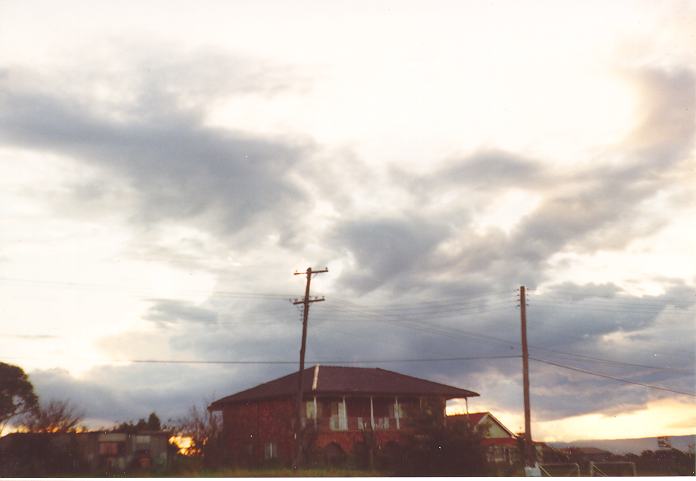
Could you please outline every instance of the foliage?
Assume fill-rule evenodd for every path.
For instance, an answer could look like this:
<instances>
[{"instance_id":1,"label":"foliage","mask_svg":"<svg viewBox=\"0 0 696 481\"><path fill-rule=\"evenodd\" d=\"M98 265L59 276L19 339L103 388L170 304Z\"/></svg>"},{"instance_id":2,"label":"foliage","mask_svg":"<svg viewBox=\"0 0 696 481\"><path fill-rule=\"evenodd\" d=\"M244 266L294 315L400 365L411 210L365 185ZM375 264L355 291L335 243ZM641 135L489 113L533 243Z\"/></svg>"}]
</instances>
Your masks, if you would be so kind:
<instances>
[{"instance_id":1,"label":"foliage","mask_svg":"<svg viewBox=\"0 0 696 481\"><path fill-rule=\"evenodd\" d=\"M612 454L607 456L606 462L597 462L596 466L608 475L615 476L632 472L632 467L613 463L619 462L634 462L638 476L661 476L665 475L674 476L695 475L696 461L693 450L681 451L677 449L660 449L655 451L647 450L638 455L632 453L621 455ZM589 473L590 460L580 454L571 452L569 462L578 462L583 473Z\"/></svg>"},{"instance_id":2,"label":"foliage","mask_svg":"<svg viewBox=\"0 0 696 481\"><path fill-rule=\"evenodd\" d=\"M14 417L30 411L37 406L38 399L33 390L33 386L29 380L27 375L20 367L0 362L0 435L8 421Z\"/></svg>"},{"instance_id":3,"label":"foliage","mask_svg":"<svg viewBox=\"0 0 696 481\"><path fill-rule=\"evenodd\" d=\"M33 409L24 415L20 420L20 424L25 431L36 433L59 433L76 432L80 430L79 424L85 414L67 400L51 400L45 404L40 403Z\"/></svg>"},{"instance_id":4,"label":"foliage","mask_svg":"<svg viewBox=\"0 0 696 481\"><path fill-rule=\"evenodd\" d=\"M41 477L63 475L81 472L85 467L81 463L76 437L68 434L24 433L7 436L7 441L3 448L3 457L0 463L0 477Z\"/></svg>"},{"instance_id":5,"label":"foliage","mask_svg":"<svg viewBox=\"0 0 696 481\"><path fill-rule=\"evenodd\" d=\"M187 452L188 455L200 458L206 466L216 466L221 464L223 456L222 441L222 423L220 417L208 410L205 406L201 407L193 405L185 416L176 420L175 430L179 435L191 438L191 445Z\"/></svg>"},{"instance_id":6,"label":"foliage","mask_svg":"<svg viewBox=\"0 0 696 481\"><path fill-rule=\"evenodd\" d=\"M154 411L149 416L147 422L147 429L153 431L158 431L162 430L162 427L161 422L159 418Z\"/></svg>"},{"instance_id":7,"label":"foliage","mask_svg":"<svg viewBox=\"0 0 696 481\"><path fill-rule=\"evenodd\" d=\"M678 475L689 475L693 476L695 474L696 460L692 451L683 452L677 449L662 449L654 451L648 450L642 452L640 456L630 460L635 462L640 475L654 474L669 475L673 476Z\"/></svg>"},{"instance_id":8,"label":"foliage","mask_svg":"<svg viewBox=\"0 0 696 481\"><path fill-rule=\"evenodd\" d=\"M137 422L131 421L122 422L113 428L112 431L117 432L122 432L130 434L134 434L146 431L156 431L169 430L169 426L163 425L155 412L151 412L147 420L141 417Z\"/></svg>"},{"instance_id":9,"label":"foliage","mask_svg":"<svg viewBox=\"0 0 696 481\"><path fill-rule=\"evenodd\" d=\"M459 423L445 427L442 417L427 410L414 418L414 433L408 436L394 474L405 476L471 476L488 474L484 451L481 445L481 435L470 427L469 423Z\"/></svg>"}]
</instances>

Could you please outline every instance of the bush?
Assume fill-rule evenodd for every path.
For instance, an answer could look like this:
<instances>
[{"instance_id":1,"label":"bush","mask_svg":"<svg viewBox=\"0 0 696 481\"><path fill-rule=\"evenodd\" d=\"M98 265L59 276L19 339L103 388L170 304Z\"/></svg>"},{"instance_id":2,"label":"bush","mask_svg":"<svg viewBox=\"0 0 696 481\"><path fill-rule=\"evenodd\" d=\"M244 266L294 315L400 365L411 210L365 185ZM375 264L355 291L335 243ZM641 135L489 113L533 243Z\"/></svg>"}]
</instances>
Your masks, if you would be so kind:
<instances>
[{"instance_id":1,"label":"bush","mask_svg":"<svg viewBox=\"0 0 696 481\"><path fill-rule=\"evenodd\" d=\"M487 474L488 470L483 449L481 445L481 436L466 423L460 423L450 426L445 426L442 418L426 412L415 420L415 433L408 437L404 446L402 456L398 457L400 464L396 467L395 474L405 476L479 476Z\"/></svg>"}]
</instances>

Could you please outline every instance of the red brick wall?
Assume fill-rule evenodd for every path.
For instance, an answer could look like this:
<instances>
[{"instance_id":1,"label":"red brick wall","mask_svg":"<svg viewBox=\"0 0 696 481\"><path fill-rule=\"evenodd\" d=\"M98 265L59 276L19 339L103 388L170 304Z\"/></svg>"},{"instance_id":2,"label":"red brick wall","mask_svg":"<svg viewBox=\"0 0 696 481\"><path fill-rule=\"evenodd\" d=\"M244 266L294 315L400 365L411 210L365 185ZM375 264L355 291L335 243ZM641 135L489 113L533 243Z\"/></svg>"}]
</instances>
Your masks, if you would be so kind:
<instances>
[{"instance_id":1,"label":"red brick wall","mask_svg":"<svg viewBox=\"0 0 696 481\"><path fill-rule=\"evenodd\" d=\"M223 411L223 425L228 458L237 465L257 465L263 463L267 443L272 442L276 445L279 461L287 464L291 462L295 448L293 426L296 413L294 399L287 398L226 405ZM352 398L347 400L349 422L347 431L330 431L328 422L330 399L320 403L320 417L325 418L318 423L319 431L314 442L314 448L321 449L333 443L337 443L346 454L351 454L356 443L364 442L364 433L358 430L355 416L364 416L369 423L369 400ZM396 424L391 422L389 430L375 431L374 437L379 449L392 441L400 443L403 435L409 432L409 417L415 415L418 409L419 401L412 399L405 403L408 407L408 417L401 422L401 430L396 430ZM388 406L385 400L374 401L375 416L386 414ZM430 404L444 413L445 401L432 399ZM307 420L309 426L313 421Z\"/></svg>"},{"instance_id":2,"label":"red brick wall","mask_svg":"<svg viewBox=\"0 0 696 481\"><path fill-rule=\"evenodd\" d=\"M223 409L223 427L229 456L234 463L244 465L251 465L263 462L266 444L273 441L276 445L280 459L292 459L293 440L292 421L295 416L294 401L287 399L281 399L229 405Z\"/></svg>"}]
</instances>

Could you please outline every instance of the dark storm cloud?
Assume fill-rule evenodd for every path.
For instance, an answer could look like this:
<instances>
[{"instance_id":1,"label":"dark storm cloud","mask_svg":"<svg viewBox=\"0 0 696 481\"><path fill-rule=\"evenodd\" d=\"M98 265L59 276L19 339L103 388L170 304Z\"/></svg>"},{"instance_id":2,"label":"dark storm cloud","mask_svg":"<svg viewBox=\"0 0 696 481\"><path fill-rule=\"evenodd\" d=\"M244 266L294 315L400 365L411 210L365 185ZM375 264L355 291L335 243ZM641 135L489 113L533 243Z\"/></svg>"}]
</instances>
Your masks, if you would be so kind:
<instances>
[{"instance_id":1,"label":"dark storm cloud","mask_svg":"<svg viewBox=\"0 0 696 481\"><path fill-rule=\"evenodd\" d=\"M93 181L75 190L87 204L101 192L121 183L130 189L129 193L138 205L132 218L145 226L164 221L191 222L229 238L250 241L253 227L288 237L293 235L292 212L307 202L305 192L288 179L286 173L295 167L309 148L305 145L284 139L258 136L206 126L201 110L179 107L180 99L168 91L166 81L158 85L147 84L137 94L135 103L116 115L104 111L104 106L53 92L24 88L9 77L2 82L0 121L0 139L6 144L55 153L78 159L96 170L97 174ZM128 204L122 201L118 208Z\"/></svg>"},{"instance_id":2,"label":"dark storm cloud","mask_svg":"<svg viewBox=\"0 0 696 481\"><path fill-rule=\"evenodd\" d=\"M40 399L68 399L84 410L86 418L116 422L146 417L151 412L156 411L162 420L173 419L184 415L189 407L195 404L199 405L215 396L226 394L230 390L242 385L241 379L245 378L246 373L238 371L234 366L205 366L132 364L125 366L103 366L93 368L78 379L61 370L39 370L30 372L30 378Z\"/></svg>"},{"instance_id":3,"label":"dark storm cloud","mask_svg":"<svg viewBox=\"0 0 696 481\"><path fill-rule=\"evenodd\" d=\"M129 345L133 348L120 358L141 359L161 358L155 347L160 341L172 348L166 359L212 361L283 361L291 364L192 365L182 364L136 364L94 368L78 380L58 371L34 371L30 375L41 397L68 398L86 409L88 417L118 421L142 417L154 410L164 419L183 415L189 406L205 399L227 395L294 371L298 357L301 326L293 307L286 301L257 301L242 303L233 299L198 306L218 313L215 323L190 322L158 327L154 332L135 332L118 338L118 346ZM384 368L479 391L483 405L493 404L514 411L521 407L521 368L519 359L486 359L491 356L519 355L519 313L512 293L487 296L476 303L459 298L427 303L364 304L359 298L346 299L336 295L311 307L307 363L368 362L359 366ZM695 302L693 290L677 284L662 295L646 297L629 296L614 286L590 284L584 286L566 283L550 288L547 293L530 295L528 313L530 353L533 357L591 371L685 391L693 391L695 326L688 322L674 322L684 317L693 319ZM537 419L545 420L598 411L607 413L618 406L633 407L668 394L532 362L533 404ZM411 362L407 360L447 357L483 357L453 362ZM608 334L626 334L628 340L616 341L604 338ZM107 354L114 348L113 343L103 342ZM640 334L644 340L631 339L630 334ZM644 367L616 363L612 360Z\"/></svg>"},{"instance_id":4,"label":"dark storm cloud","mask_svg":"<svg viewBox=\"0 0 696 481\"><path fill-rule=\"evenodd\" d=\"M694 302L693 290L670 289L663 295L644 298L628 295L611 285L576 285L565 283L546 295L532 295L529 300L528 317L530 350L533 357L591 371L664 386L683 391L694 391L694 357L687 353L696 338L694 326L687 323L675 333L658 322L658 318L679 319L683 316L693 316ZM320 357L339 353L349 359L462 357L519 355L519 312L510 296L503 294L481 303L464 303L453 299L445 306L423 304L410 308L361 311L355 307L334 309L328 304L315 310L314 319L327 322L314 330L315 349L321 349ZM610 409L618 403L637 406L646 400L668 394L534 362L532 366L535 390L534 405L538 413L551 418ZM492 402L511 410L519 409L521 384L519 359L483 359L456 362L387 364L383 367L433 379L438 379L480 392L484 403ZM630 337L630 333L641 333L646 339L644 344L632 340L617 342L604 337L610 334L622 334ZM675 309L675 303L684 306Z\"/></svg>"},{"instance_id":5,"label":"dark storm cloud","mask_svg":"<svg viewBox=\"0 0 696 481\"><path fill-rule=\"evenodd\" d=\"M404 219L358 220L341 224L334 234L338 244L346 249L354 256L356 263L356 271L343 277L342 281L351 288L359 292L370 291L395 278L407 274L418 267L422 262L447 235L447 227L432 222L409 218Z\"/></svg>"}]
</instances>

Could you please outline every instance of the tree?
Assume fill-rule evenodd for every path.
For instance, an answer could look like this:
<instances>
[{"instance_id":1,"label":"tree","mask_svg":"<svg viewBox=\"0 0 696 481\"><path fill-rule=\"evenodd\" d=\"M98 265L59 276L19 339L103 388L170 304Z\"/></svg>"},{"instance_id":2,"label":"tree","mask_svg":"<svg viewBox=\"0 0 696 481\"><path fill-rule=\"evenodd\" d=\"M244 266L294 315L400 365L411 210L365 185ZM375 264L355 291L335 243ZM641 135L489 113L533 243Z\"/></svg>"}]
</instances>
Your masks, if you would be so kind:
<instances>
[{"instance_id":1,"label":"tree","mask_svg":"<svg viewBox=\"0 0 696 481\"><path fill-rule=\"evenodd\" d=\"M201 457L204 463L208 465L215 465L220 463L222 459L222 449L220 444L221 440L222 424L220 417L216 415L205 407L200 408L193 404L185 416L176 420L175 431L181 436L191 438L191 444L187 451L189 455Z\"/></svg>"},{"instance_id":2,"label":"tree","mask_svg":"<svg viewBox=\"0 0 696 481\"><path fill-rule=\"evenodd\" d=\"M481 443L482 436L467 423L459 423L446 426L441 415L427 409L413 419L413 434L407 437L405 446L400 457L401 461L396 470L396 475L407 476L480 476L487 474L487 468L484 452Z\"/></svg>"},{"instance_id":3,"label":"tree","mask_svg":"<svg viewBox=\"0 0 696 481\"><path fill-rule=\"evenodd\" d=\"M149 416L147 422L147 429L151 431L158 431L162 430L161 422L159 418L154 411Z\"/></svg>"},{"instance_id":4,"label":"tree","mask_svg":"<svg viewBox=\"0 0 696 481\"><path fill-rule=\"evenodd\" d=\"M162 424L159 418L155 412L151 412L147 419L141 417L137 422L131 421L122 422L113 428L112 431L117 432L123 432L133 434L144 431L154 431L169 430L171 427Z\"/></svg>"},{"instance_id":5,"label":"tree","mask_svg":"<svg viewBox=\"0 0 696 481\"><path fill-rule=\"evenodd\" d=\"M81 411L68 400L51 400L45 404L40 403L33 409L24 415L20 420L21 426L30 432L43 433L60 433L75 432L79 430L79 424L85 414Z\"/></svg>"},{"instance_id":6,"label":"tree","mask_svg":"<svg viewBox=\"0 0 696 481\"><path fill-rule=\"evenodd\" d=\"M0 435L8 421L14 417L30 411L37 406L38 399L33 390L33 386L29 380L27 375L20 367L0 362Z\"/></svg>"}]
</instances>

